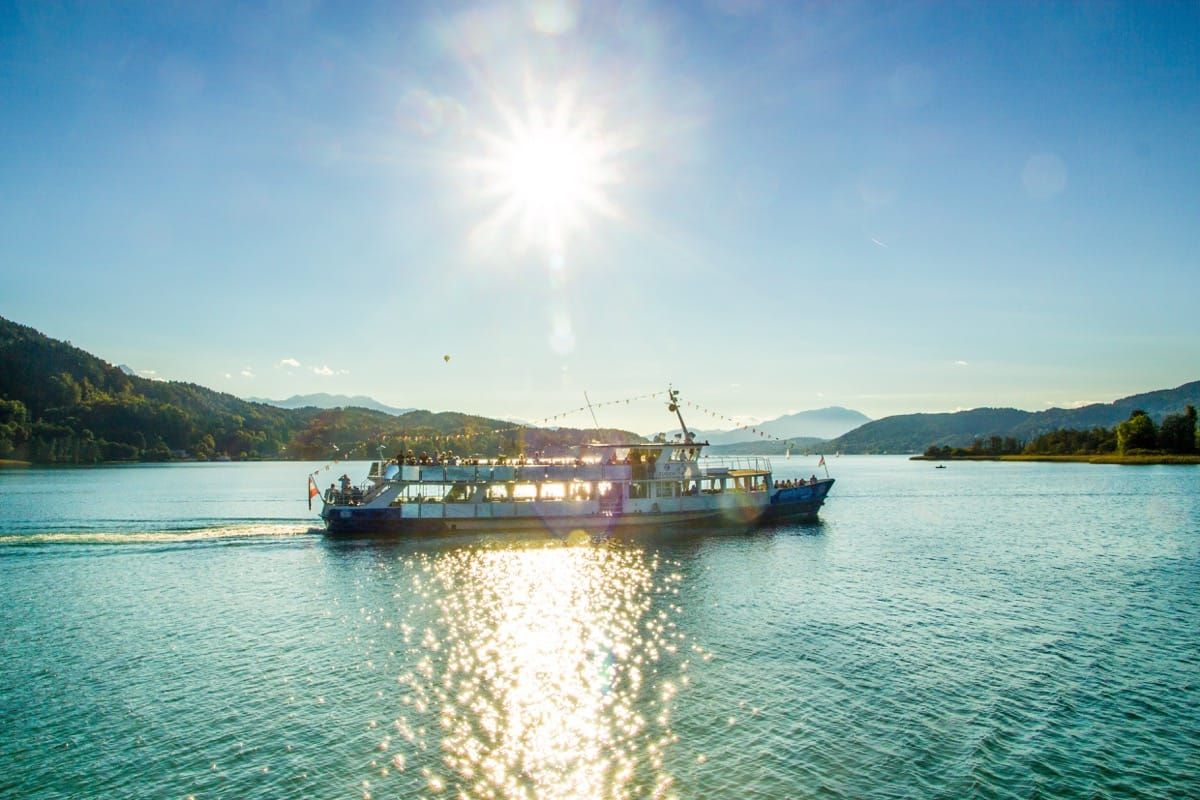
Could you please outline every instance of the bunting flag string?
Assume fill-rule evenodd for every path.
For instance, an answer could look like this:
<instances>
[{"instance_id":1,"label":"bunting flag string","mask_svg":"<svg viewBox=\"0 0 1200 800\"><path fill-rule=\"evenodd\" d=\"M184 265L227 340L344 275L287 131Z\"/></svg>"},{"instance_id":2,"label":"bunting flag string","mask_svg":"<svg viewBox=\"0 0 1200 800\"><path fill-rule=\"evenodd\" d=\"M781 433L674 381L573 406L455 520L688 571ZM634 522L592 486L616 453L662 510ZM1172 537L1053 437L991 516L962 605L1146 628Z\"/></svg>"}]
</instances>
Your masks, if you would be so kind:
<instances>
[{"instance_id":1,"label":"bunting flag string","mask_svg":"<svg viewBox=\"0 0 1200 800\"><path fill-rule=\"evenodd\" d=\"M711 417L731 424L737 429L754 434L761 438L775 441L784 444L787 448L787 457L790 458L791 449L794 445L790 438L782 438L761 430L754 426L739 423L736 419L721 414L691 401L684 400L685 405Z\"/></svg>"},{"instance_id":2,"label":"bunting flag string","mask_svg":"<svg viewBox=\"0 0 1200 800\"><path fill-rule=\"evenodd\" d=\"M463 441L483 436L490 436L515 432L532 428L538 428L555 421L589 410L585 405L529 422L495 429L454 433L435 433L418 437L446 442ZM348 461L355 452L376 441L381 448L385 440L389 439L393 440L410 438L404 435L381 435L374 440L363 441L343 453L336 444L330 444L337 455L329 462L310 474L315 477L321 470L328 471L330 467L342 461ZM630 397L593 403L590 408L597 409L665 396L665 390Z\"/></svg>"}]
</instances>

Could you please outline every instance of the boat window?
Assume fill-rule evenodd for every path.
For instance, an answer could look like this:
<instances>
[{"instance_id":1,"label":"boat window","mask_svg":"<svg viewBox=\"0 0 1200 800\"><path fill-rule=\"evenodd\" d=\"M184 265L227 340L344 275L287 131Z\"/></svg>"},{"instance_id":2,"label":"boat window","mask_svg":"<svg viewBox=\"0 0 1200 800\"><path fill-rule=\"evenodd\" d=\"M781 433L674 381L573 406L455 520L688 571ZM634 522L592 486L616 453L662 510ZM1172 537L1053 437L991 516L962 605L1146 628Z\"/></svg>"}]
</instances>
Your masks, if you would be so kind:
<instances>
[{"instance_id":1,"label":"boat window","mask_svg":"<svg viewBox=\"0 0 1200 800\"><path fill-rule=\"evenodd\" d=\"M454 484L416 483L405 486L397 492L391 504L394 505L411 502L440 502L446 500L448 495L454 488Z\"/></svg>"},{"instance_id":2,"label":"boat window","mask_svg":"<svg viewBox=\"0 0 1200 800\"><path fill-rule=\"evenodd\" d=\"M566 496L566 485L563 483L543 483L540 487L540 498L546 500L563 500Z\"/></svg>"},{"instance_id":3,"label":"boat window","mask_svg":"<svg viewBox=\"0 0 1200 800\"><path fill-rule=\"evenodd\" d=\"M658 489L657 496L661 498L679 496L680 492L680 483L677 481L666 481L658 483Z\"/></svg>"},{"instance_id":4,"label":"boat window","mask_svg":"<svg viewBox=\"0 0 1200 800\"><path fill-rule=\"evenodd\" d=\"M508 484L498 483L488 485L487 490L487 499L497 501L505 501L509 499L509 489Z\"/></svg>"},{"instance_id":5,"label":"boat window","mask_svg":"<svg viewBox=\"0 0 1200 800\"><path fill-rule=\"evenodd\" d=\"M597 491L599 495L606 496L613 492L613 484L608 481L601 481L597 483Z\"/></svg>"},{"instance_id":6,"label":"boat window","mask_svg":"<svg viewBox=\"0 0 1200 800\"><path fill-rule=\"evenodd\" d=\"M476 486L470 484L456 484L451 487L445 498L446 502L469 502L474 495Z\"/></svg>"},{"instance_id":7,"label":"boat window","mask_svg":"<svg viewBox=\"0 0 1200 800\"><path fill-rule=\"evenodd\" d=\"M513 485L512 496L514 500L523 501L529 501L534 500L538 497L537 485L532 483L522 483Z\"/></svg>"},{"instance_id":8,"label":"boat window","mask_svg":"<svg viewBox=\"0 0 1200 800\"><path fill-rule=\"evenodd\" d=\"M649 490L647 482L635 481L630 483L629 497L632 499L649 497Z\"/></svg>"}]
</instances>

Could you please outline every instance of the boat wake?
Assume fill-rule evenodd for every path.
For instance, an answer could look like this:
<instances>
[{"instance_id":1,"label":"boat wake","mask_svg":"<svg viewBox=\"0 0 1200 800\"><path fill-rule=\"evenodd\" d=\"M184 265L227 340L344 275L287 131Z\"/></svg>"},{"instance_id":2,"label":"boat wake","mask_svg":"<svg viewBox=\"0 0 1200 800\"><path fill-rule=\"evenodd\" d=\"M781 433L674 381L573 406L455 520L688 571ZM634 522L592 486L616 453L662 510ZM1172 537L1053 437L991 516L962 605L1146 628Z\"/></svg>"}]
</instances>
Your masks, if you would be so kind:
<instances>
[{"instance_id":1,"label":"boat wake","mask_svg":"<svg viewBox=\"0 0 1200 800\"><path fill-rule=\"evenodd\" d=\"M322 529L308 524L292 522L254 522L200 526L185 528L133 531L105 530L87 530L0 534L0 546L76 545L172 544L176 543L277 538L284 538L320 534Z\"/></svg>"}]
</instances>

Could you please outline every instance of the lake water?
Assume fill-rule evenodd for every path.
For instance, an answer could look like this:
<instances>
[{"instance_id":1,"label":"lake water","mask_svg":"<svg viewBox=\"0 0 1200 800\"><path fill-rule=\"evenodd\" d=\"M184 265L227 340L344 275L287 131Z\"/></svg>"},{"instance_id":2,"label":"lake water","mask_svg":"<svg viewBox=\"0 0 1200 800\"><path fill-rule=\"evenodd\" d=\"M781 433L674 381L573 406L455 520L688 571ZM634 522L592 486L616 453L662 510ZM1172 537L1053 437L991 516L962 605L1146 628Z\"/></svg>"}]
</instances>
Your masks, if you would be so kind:
<instances>
[{"instance_id":1,"label":"lake water","mask_svg":"<svg viewBox=\"0 0 1200 800\"><path fill-rule=\"evenodd\" d=\"M954 462L945 470L891 456L829 459L836 485L819 521L743 534L689 535L648 543L330 541L321 536L303 500L307 464L197 464L0 472L0 796L13 798L544 797L1102 798L1200 796L1200 468ZM808 477L812 460L776 460L777 477Z\"/></svg>"}]
</instances>

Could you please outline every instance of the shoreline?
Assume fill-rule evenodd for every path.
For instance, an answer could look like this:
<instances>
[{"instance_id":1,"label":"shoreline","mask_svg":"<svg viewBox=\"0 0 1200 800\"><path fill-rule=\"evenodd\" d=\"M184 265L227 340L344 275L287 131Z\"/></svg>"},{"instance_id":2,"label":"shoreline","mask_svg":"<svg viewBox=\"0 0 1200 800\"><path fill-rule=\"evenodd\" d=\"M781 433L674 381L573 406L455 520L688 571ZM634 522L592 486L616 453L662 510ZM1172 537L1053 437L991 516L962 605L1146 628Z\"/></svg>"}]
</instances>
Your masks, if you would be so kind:
<instances>
[{"instance_id":1,"label":"shoreline","mask_svg":"<svg viewBox=\"0 0 1200 800\"><path fill-rule=\"evenodd\" d=\"M1017 454L1015 455L986 455L952 456L948 458L919 455L911 456L909 460L938 462L955 461L995 461L1061 463L1079 463L1121 465L1200 465L1200 455L1166 454L1127 455L1113 454L1079 454L1057 455Z\"/></svg>"}]
</instances>

